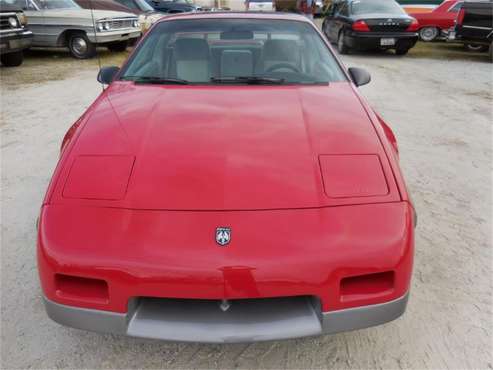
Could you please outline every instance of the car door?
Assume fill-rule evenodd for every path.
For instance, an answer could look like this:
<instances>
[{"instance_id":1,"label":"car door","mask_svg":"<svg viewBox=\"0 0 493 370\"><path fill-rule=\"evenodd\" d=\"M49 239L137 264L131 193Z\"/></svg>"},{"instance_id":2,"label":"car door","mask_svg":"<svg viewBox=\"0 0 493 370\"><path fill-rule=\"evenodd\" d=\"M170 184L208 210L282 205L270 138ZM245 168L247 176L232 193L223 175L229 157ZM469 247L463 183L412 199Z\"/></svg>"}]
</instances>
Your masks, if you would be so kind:
<instances>
[{"instance_id":1,"label":"car door","mask_svg":"<svg viewBox=\"0 0 493 370\"><path fill-rule=\"evenodd\" d=\"M334 18L335 8L336 10L337 3L333 2L329 7L327 11L326 16L323 23L323 31L329 41L334 41L332 37L332 30Z\"/></svg>"},{"instance_id":2,"label":"car door","mask_svg":"<svg viewBox=\"0 0 493 370\"><path fill-rule=\"evenodd\" d=\"M349 24L349 5L347 1L345 1L341 3L341 4L336 10L336 12L334 16L334 20L333 25L334 23L333 32L333 39L337 41L340 31L340 30L344 28L346 24Z\"/></svg>"},{"instance_id":3,"label":"car door","mask_svg":"<svg viewBox=\"0 0 493 370\"><path fill-rule=\"evenodd\" d=\"M33 0L18 0L17 4L21 6L28 21L28 25L29 29L33 32L33 46L41 46L45 45L47 36L46 35L44 15L44 10L40 8L39 4Z\"/></svg>"},{"instance_id":4,"label":"car door","mask_svg":"<svg viewBox=\"0 0 493 370\"><path fill-rule=\"evenodd\" d=\"M443 29L447 29L453 27L455 19L457 18L458 13L462 7L463 3L462 1L456 3L447 10L440 19L440 23L439 26Z\"/></svg>"},{"instance_id":5,"label":"car door","mask_svg":"<svg viewBox=\"0 0 493 370\"><path fill-rule=\"evenodd\" d=\"M346 1L337 1L339 2L334 2L331 6L329 10L328 19L326 23L327 28L326 32L330 41L332 42L336 42L337 40L338 33L337 29L337 20L336 18L338 14L340 9Z\"/></svg>"}]
</instances>

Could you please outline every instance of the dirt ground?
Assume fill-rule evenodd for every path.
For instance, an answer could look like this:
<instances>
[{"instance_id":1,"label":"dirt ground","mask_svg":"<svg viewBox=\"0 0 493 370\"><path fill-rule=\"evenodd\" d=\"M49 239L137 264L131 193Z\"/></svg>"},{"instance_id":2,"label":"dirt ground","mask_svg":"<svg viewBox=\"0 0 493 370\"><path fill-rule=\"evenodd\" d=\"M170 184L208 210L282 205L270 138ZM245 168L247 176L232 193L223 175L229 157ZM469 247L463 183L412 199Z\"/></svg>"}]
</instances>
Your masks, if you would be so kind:
<instances>
[{"instance_id":1,"label":"dirt ground","mask_svg":"<svg viewBox=\"0 0 493 370\"><path fill-rule=\"evenodd\" d=\"M330 336L253 344L210 345L167 343L85 332L60 326L47 318L42 304L35 259L35 222L41 201L57 159L60 142L65 132L101 91L96 79L97 61L80 62L68 59L65 53L52 54L37 52L30 54L25 66L15 69L1 68L1 249L1 368L8 368L373 368L493 368L492 255L492 179L493 69L482 55L463 56L456 46L440 45L445 54L427 46L420 46L406 57L398 57L390 53L346 56L342 59L347 65L367 68L372 75L372 83L361 88L365 96L392 126L399 141L402 166L419 215L414 273L408 310L401 318L384 326ZM124 55L117 56L104 53L103 64L120 63Z\"/></svg>"}]
</instances>

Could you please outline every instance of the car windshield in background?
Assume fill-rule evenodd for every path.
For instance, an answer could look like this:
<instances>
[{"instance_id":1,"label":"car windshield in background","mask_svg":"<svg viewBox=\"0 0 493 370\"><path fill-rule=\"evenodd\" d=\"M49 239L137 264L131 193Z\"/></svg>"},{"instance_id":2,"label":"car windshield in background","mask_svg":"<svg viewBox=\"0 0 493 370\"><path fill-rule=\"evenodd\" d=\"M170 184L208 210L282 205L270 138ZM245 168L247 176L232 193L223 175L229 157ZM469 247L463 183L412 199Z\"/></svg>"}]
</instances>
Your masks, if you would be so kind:
<instances>
[{"instance_id":1,"label":"car windshield in background","mask_svg":"<svg viewBox=\"0 0 493 370\"><path fill-rule=\"evenodd\" d=\"M153 12L154 10L150 5L143 0L119 0L118 2L123 5L129 8L130 9L134 9L145 12Z\"/></svg>"},{"instance_id":2,"label":"car windshield in background","mask_svg":"<svg viewBox=\"0 0 493 370\"><path fill-rule=\"evenodd\" d=\"M351 13L355 15L370 14L370 13L387 14L405 14L405 12L399 4L392 0L359 0L351 2Z\"/></svg>"},{"instance_id":3,"label":"car windshield in background","mask_svg":"<svg viewBox=\"0 0 493 370\"><path fill-rule=\"evenodd\" d=\"M134 54L121 74L121 79L145 83L202 83L273 84L287 83L294 84L325 84L336 81L345 81L346 78L330 51L312 25L305 22L284 20L264 19L221 19L217 18L201 19L188 20L171 20L160 23L154 28Z\"/></svg>"},{"instance_id":4,"label":"car windshield in background","mask_svg":"<svg viewBox=\"0 0 493 370\"><path fill-rule=\"evenodd\" d=\"M28 0L28 3L32 3L33 4L39 9L66 9L81 8L72 0ZM32 9L32 4L31 7Z\"/></svg>"}]
</instances>

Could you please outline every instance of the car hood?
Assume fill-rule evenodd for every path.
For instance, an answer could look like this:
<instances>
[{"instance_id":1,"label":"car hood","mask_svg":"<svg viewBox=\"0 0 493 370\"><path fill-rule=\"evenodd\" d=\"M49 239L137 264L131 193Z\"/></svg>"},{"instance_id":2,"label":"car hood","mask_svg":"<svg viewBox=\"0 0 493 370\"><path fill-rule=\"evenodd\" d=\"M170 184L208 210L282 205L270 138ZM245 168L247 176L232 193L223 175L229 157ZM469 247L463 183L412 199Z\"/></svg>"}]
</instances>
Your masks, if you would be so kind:
<instances>
[{"instance_id":1,"label":"car hood","mask_svg":"<svg viewBox=\"0 0 493 370\"><path fill-rule=\"evenodd\" d=\"M76 143L70 151L65 173L59 193L66 201L82 201L135 209L186 210L253 210L320 207L336 204L360 203L399 200L388 160L374 128L357 95L349 83L333 83L329 86L175 86L137 85L131 82L116 81L93 107ZM362 196L355 190L356 199L349 193L343 196L326 190L333 184L342 185L337 177L365 170L358 155L372 156L382 167L380 181L387 184L384 191ZM346 168L330 170L340 157ZM366 189L366 183L348 184L348 188ZM110 192L98 196L100 187ZM354 180L365 182L365 175Z\"/></svg>"}]
</instances>

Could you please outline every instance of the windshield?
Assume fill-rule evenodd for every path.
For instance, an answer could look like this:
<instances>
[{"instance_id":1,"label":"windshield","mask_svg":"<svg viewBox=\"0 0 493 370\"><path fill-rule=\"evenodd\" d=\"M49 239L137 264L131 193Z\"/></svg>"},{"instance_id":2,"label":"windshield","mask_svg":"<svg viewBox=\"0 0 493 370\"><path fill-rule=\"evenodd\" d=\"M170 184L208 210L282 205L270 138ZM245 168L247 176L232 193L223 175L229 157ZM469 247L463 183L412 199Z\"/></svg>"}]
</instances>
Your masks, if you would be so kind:
<instances>
[{"instance_id":1,"label":"windshield","mask_svg":"<svg viewBox=\"0 0 493 370\"><path fill-rule=\"evenodd\" d=\"M358 0L351 3L351 14L358 15L371 13L390 14L405 14L405 13L401 6L396 2L392 0L364 0L362 1Z\"/></svg>"},{"instance_id":2,"label":"windshield","mask_svg":"<svg viewBox=\"0 0 493 370\"><path fill-rule=\"evenodd\" d=\"M345 76L328 48L312 25L306 22L266 19L222 19L210 19L176 20L161 22L154 28L134 54L122 72L121 79L140 81L152 79L171 79L185 81L191 83L217 83L224 82L249 83L253 81L244 77L256 77L255 82L310 84L347 80Z\"/></svg>"},{"instance_id":3,"label":"windshield","mask_svg":"<svg viewBox=\"0 0 493 370\"><path fill-rule=\"evenodd\" d=\"M116 0L120 3L128 8L144 12L149 12L153 11L153 8L143 0Z\"/></svg>"},{"instance_id":4,"label":"windshield","mask_svg":"<svg viewBox=\"0 0 493 370\"><path fill-rule=\"evenodd\" d=\"M27 3L27 8L36 8L40 10L43 9L60 9L81 8L72 0L23 0L21 1L17 0L17 3Z\"/></svg>"},{"instance_id":5,"label":"windshield","mask_svg":"<svg viewBox=\"0 0 493 370\"><path fill-rule=\"evenodd\" d=\"M144 0L135 0L138 4L141 10L145 12L152 12L155 10Z\"/></svg>"}]
</instances>

